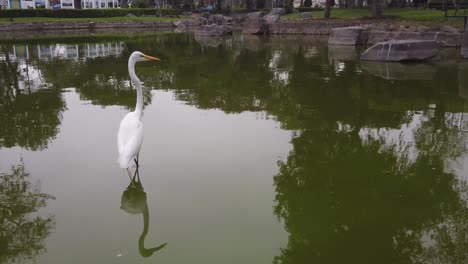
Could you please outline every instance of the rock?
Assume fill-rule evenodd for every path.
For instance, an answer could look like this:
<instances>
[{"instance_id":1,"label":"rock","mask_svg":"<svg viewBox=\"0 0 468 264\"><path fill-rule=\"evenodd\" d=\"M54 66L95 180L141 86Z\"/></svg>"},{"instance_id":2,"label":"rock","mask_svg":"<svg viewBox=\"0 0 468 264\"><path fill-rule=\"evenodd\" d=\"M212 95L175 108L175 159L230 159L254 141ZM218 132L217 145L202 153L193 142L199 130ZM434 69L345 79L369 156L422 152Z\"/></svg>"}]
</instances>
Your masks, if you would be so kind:
<instances>
[{"instance_id":1,"label":"rock","mask_svg":"<svg viewBox=\"0 0 468 264\"><path fill-rule=\"evenodd\" d=\"M303 12L301 13L300 14L301 18L308 19L306 18L310 18L312 17L312 13L310 12Z\"/></svg>"},{"instance_id":2,"label":"rock","mask_svg":"<svg viewBox=\"0 0 468 264\"><path fill-rule=\"evenodd\" d=\"M265 13L260 11L261 12L256 12L248 13L247 15L247 19L257 19L263 17Z\"/></svg>"},{"instance_id":3,"label":"rock","mask_svg":"<svg viewBox=\"0 0 468 264\"><path fill-rule=\"evenodd\" d=\"M455 28L450 26L442 26L441 30L444 32L453 33L458 33L458 29Z\"/></svg>"},{"instance_id":4,"label":"rock","mask_svg":"<svg viewBox=\"0 0 468 264\"><path fill-rule=\"evenodd\" d=\"M192 14L192 12L190 11L184 11L183 13L182 11L182 16L191 16Z\"/></svg>"},{"instance_id":5,"label":"rock","mask_svg":"<svg viewBox=\"0 0 468 264\"><path fill-rule=\"evenodd\" d=\"M173 24L176 28L177 32L183 32L192 31L201 26L205 24L206 24L206 19L200 16L196 17L192 18L194 19L183 19L175 21Z\"/></svg>"},{"instance_id":6,"label":"rock","mask_svg":"<svg viewBox=\"0 0 468 264\"><path fill-rule=\"evenodd\" d=\"M128 13L124 16L127 17L136 17L136 15L132 13Z\"/></svg>"},{"instance_id":7,"label":"rock","mask_svg":"<svg viewBox=\"0 0 468 264\"><path fill-rule=\"evenodd\" d=\"M468 31L465 31L463 34L461 49L461 55L463 59L468 59Z\"/></svg>"},{"instance_id":8,"label":"rock","mask_svg":"<svg viewBox=\"0 0 468 264\"><path fill-rule=\"evenodd\" d=\"M222 15L216 14L218 15L210 15L208 19L208 24L209 24L226 25L227 23L223 15Z\"/></svg>"},{"instance_id":9,"label":"rock","mask_svg":"<svg viewBox=\"0 0 468 264\"><path fill-rule=\"evenodd\" d=\"M272 8L269 14L270 15L276 15L280 16L286 14L286 10L283 8Z\"/></svg>"},{"instance_id":10,"label":"rock","mask_svg":"<svg viewBox=\"0 0 468 264\"><path fill-rule=\"evenodd\" d=\"M185 29L186 27L186 26L183 20L178 20L174 22L174 26L180 29Z\"/></svg>"},{"instance_id":11,"label":"rock","mask_svg":"<svg viewBox=\"0 0 468 264\"><path fill-rule=\"evenodd\" d=\"M428 31L430 29L428 27L424 26L418 26L417 29L417 31L423 33Z\"/></svg>"},{"instance_id":12,"label":"rock","mask_svg":"<svg viewBox=\"0 0 468 264\"><path fill-rule=\"evenodd\" d=\"M336 28L332 29L330 35L328 39L328 44L333 45L363 45L367 42L368 34L366 30L362 27L346 27L342 28Z\"/></svg>"},{"instance_id":13,"label":"rock","mask_svg":"<svg viewBox=\"0 0 468 264\"><path fill-rule=\"evenodd\" d=\"M263 17L264 13L262 12L254 12L248 14L246 19L243 24L242 33L244 34L248 34L259 35L268 33L268 26L266 21ZM273 23L279 20L273 21L275 20L274 16L272 16L267 19Z\"/></svg>"},{"instance_id":14,"label":"rock","mask_svg":"<svg viewBox=\"0 0 468 264\"><path fill-rule=\"evenodd\" d=\"M271 24L277 22L279 19L279 15L273 15L269 14L265 16L264 15L263 19L267 24Z\"/></svg>"},{"instance_id":15,"label":"rock","mask_svg":"<svg viewBox=\"0 0 468 264\"><path fill-rule=\"evenodd\" d=\"M457 33L458 34L443 32L424 32L426 33L407 31L383 31L371 30L369 33L369 37L367 43L368 46L373 45L377 43L392 40L435 40L439 46L446 47L456 47L461 46L461 34Z\"/></svg>"},{"instance_id":16,"label":"rock","mask_svg":"<svg viewBox=\"0 0 468 264\"><path fill-rule=\"evenodd\" d=\"M438 46L436 42L432 40L393 40L385 42L380 42L369 48L361 55L361 60L384 61L431 61L439 59L439 50Z\"/></svg>"},{"instance_id":17,"label":"rock","mask_svg":"<svg viewBox=\"0 0 468 264\"><path fill-rule=\"evenodd\" d=\"M204 25L194 31L195 36L218 36L231 35L232 33L232 28L228 26L222 25L213 24L209 25Z\"/></svg>"}]
</instances>

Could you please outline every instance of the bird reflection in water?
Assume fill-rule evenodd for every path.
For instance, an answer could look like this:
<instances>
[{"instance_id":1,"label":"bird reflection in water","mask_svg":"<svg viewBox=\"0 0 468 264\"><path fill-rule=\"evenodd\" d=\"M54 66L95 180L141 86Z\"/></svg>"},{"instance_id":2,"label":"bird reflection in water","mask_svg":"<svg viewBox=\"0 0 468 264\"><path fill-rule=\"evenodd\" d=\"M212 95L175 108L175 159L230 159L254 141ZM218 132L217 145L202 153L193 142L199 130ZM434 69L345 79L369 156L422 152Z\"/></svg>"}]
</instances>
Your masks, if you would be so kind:
<instances>
[{"instance_id":1,"label":"bird reflection in water","mask_svg":"<svg viewBox=\"0 0 468 264\"><path fill-rule=\"evenodd\" d=\"M128 170L129 176L131 180L130 184L122 194L121 203L121 209L126 212L130 214L143 214L143 221L144 225L143 230L139 238L138 242L138 246L140 255L146 258L152 256L155 252L160 250L165 247L167 243L162 244L156 247L150 248L145 248L144 243L146 237L148 232L149 226L149 212L147 204L147 196L140 181L139 172L138 166L137 166L132 178L130 174L130 170Z\"/></svg>"}]
</instances>

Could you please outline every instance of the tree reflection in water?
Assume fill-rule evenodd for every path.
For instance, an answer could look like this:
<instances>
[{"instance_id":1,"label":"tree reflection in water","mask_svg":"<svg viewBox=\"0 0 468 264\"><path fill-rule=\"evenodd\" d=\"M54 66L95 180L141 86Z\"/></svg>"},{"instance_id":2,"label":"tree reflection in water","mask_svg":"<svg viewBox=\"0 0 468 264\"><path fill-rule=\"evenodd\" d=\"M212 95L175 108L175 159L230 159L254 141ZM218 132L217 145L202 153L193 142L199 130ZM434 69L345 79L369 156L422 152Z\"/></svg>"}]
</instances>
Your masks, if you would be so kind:
<instances>
[{"instance_id":1,"label":"tree reflection in water","mask_svg":"<svg viewBox=\"0 0 468 264\"><path fill-rule=\"evenodd\" d=\"M46 206L48 200L53 198L52 196L42 193L38 182L34 183L30 181L29 175L25 170L22 160L21 163L12 167L10 173L4 173L0 174L0 263L23 263L27 260L32 260L38 255L45 251L44 241L55 226L54 216L42 216L37 214L38 210Z\"/></svg>"},{"instance_id":2,"label":"tree reflection in water","mask_svg":"<svg viewBox=\"0 0 468 264\"><path fill-rule=\"evenodd\" d=\"M49 141L55 137L59 130L62 119L61 113L65 110L65 104L59 90L55 89L48 89L48 83L43 81L37 82L41 73L40 69L26 62L14 61L10 60L9 54L5 52L5 61L0 64L0 147L9 147L18 146L34 150L40 150L46 148ZM5 51L5 45L0 47L0 51ZM36 75L34 79L28 75Z\"/></svg>"}]
</instances>

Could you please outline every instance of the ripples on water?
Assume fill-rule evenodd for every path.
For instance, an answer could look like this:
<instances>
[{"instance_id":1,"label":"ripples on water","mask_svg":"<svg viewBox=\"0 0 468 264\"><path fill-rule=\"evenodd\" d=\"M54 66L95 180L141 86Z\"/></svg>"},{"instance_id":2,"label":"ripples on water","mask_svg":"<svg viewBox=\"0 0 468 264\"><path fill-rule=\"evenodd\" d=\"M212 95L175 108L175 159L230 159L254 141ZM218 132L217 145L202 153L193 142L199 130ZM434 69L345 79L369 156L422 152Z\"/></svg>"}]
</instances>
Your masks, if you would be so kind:
<instances>
[{"instance_id":1,"label":"ripples on water","mask_svg":"<svg viewBox=\"0 0 468 264\"><path fill-rule=\"evenodd\" d=\"M0 263L35 261L39 263L110 263L120 258L125 262L152 261L210 263L345 263L467 263L468 233L466 132L468 128L468 113L465 101L468 97L467 64L452 57L436 64L411 64L359 62L359 50L348 47L328 47L323 39L304 37L279 37L263 39L251 36L235 36L231 39L197 39L181 34L160 34L144 37L98 39L98 43L84 43L76 40L5 43L0 45L0 249ZM134 49L162 58L161 64L138 64L137 73L145 84L145 141L143 145L141 176L148 198L144 224L119 210L120 197L129 185L127 174L117 169L115 135L120 118L133 107L136 99L128 81L127 58ZM141 258L141 229L149 246L168 242L167 246L149 258Z\"/></svg>"}]
</instances>

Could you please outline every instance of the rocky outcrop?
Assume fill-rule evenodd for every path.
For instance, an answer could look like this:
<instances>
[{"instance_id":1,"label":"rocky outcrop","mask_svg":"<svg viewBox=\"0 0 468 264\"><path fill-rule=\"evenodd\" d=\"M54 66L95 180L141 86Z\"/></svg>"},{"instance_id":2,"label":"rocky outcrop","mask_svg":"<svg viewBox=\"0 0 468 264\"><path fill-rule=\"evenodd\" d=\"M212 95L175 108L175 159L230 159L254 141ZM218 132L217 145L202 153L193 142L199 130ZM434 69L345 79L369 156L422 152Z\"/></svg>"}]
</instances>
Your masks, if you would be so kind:
<instances>
[{"instance_id":1,"label":"rocky outcrop","mask_svg":"<svg viewBox=\"0 0 468 264\"><path fill-rule=\"evenodd\" d=\"M266 34L268 31L268 27L264 19L263 18L264 13L262 12L254 12L248 14L246 19L243 24L242 33L245 34L257 35Z\"/></svg>"},{"instance_id":2,"label":"rocky outcrop","mask_svg":"<svg viewBox=\"0 0 468 264\"><path fill-rule=\"evenodd\" d=\"M361 56L361 60L382 61L392 61L396 62L401 61L431 61L439 59L439 47L435 41L417 40L391 40L393 41L382 42L378 43L371 47L366 50Z\"/></svg>"},{"instance_id":3,"label":"rocky outcrop","mask_svg":"<svg viewBox=\"0 0 468 264\"><path fill-rule=\"evenodd\" d=\"M284 8L273 8L270 13L266 15L262 12L257 12L249 13L246 20L244 21L242 30L243 34L251 34L255 35L268 34L269 30L269 25L274 25L280 21L280 16L286 13Z\"/></svg>"},{"instance_id":4,"label":"rocky outcrop","mask_svg":"<svg viewBox=\"0 0 468 264\"><path fill-rule=\"evenodd\" d=\"M362 27L345 27L343 28L335 28L331 30L328 41L329 45L346 45L350 46L365 45L367 42L368 37L368 33L366 29Z\"/></svg>"}]
</instances>

